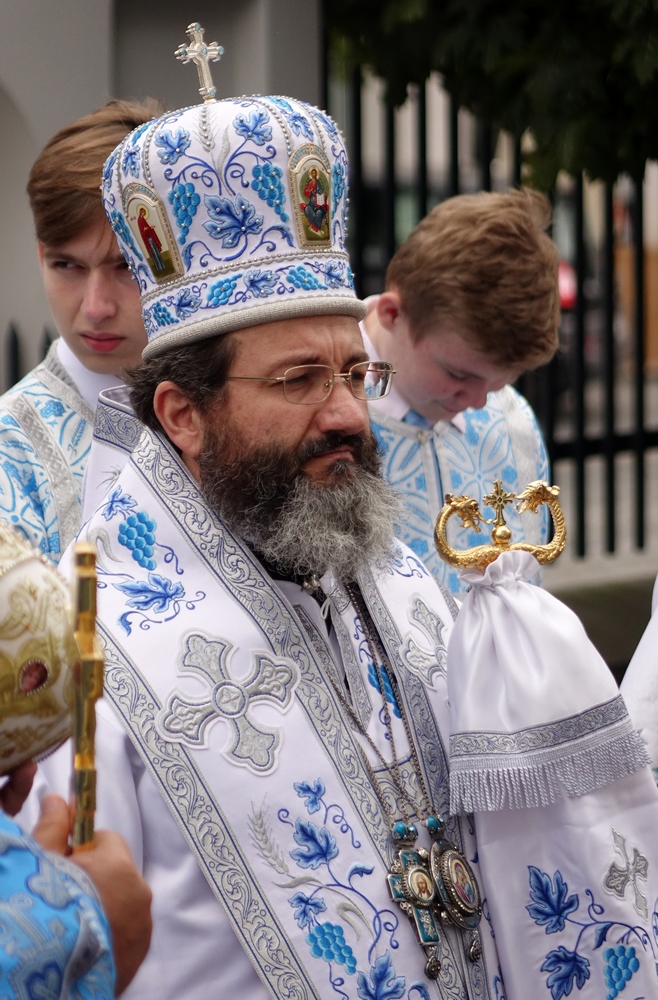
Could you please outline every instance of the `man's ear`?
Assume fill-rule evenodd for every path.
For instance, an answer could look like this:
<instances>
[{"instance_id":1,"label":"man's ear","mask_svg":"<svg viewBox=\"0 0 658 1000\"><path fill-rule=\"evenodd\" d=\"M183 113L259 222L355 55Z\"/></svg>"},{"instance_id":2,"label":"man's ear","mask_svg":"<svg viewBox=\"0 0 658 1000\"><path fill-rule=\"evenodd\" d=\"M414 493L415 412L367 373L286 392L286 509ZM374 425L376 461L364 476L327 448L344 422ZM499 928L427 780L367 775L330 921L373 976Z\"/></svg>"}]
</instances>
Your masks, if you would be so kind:
<instances>
[{"instance_id":1,"label":"man's ear","mask_svg":"<svg viewBox=\"0 0 658 1000\"><path fill-rule=\"evenodd\" d=\"M168 438L180 451L184 460L190 459L195 460L201 452L203 447L204 426L200 412L183 391L173 381L164 381L156 387L153 400L154 411Z\"/></svg>"},{"instance_id":2,"label":"man's ear","mask_svg":"<svg viewBox=\"0 0 658 1000\"><path fill-rule=\"evenodd\" d=\"M393 332L395 326L402 314L402 304L400 296L396 290L392 289L384 292L379 297L377 303L377 315L380 323L388 332Z\"/></svg>"}]
</instances>

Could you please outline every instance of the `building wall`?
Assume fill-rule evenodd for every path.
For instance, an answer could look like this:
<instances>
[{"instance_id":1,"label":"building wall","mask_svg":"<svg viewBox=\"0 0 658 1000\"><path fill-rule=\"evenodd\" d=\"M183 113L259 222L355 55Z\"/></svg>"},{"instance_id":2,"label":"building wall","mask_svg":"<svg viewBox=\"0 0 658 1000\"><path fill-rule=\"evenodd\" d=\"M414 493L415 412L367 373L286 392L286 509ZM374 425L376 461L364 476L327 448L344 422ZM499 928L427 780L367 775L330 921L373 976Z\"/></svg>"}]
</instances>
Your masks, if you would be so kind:
<instances>
[{"instance_id":1,"label":"building wall","mask_svg":"<svg viewBox=\"0 0 658 1000\"><path fill-rule=\"evenodd\" d=\"M3 41L0 65L0 174L0 216L3 236L0 247L0 388L6 388L4 337L9 324L14 322L21 334L23 371L38 361L44 326L52 325L39 274L31 215L24 188L32 162L49 137L62 126L101 105L109 98L110 85L111 0L58 0L54 3L37 0L4 0L0 6L0 37Z\"/></svg>"},{"instance_id":2,"label":"building wall","mask_svg":"<svg viewBox=\"0 0 658 1000\"><path fill-rule=\"evenodd\" d=\"M281 93L318 103L322 87L320 0L159 0L2 0L0 7L0 36L3 46L0 68L0 216L4 238L0 242L0 390L7 388L6 331L12 322L20 333L22 372L29 370L41 358L44 326L55 331L41 286L31 215L25 191L30 166L45 143L58 129L104 104L111 96L141 98L154 95L174 109L199 102L197 73L193 65L183 66L174 59L174 50L186 39L185 29L192 20L203 23L208 41L216 40L226 48L221 62L211 66L219 97L256 93Z\"/></svg>"}]
</instances>

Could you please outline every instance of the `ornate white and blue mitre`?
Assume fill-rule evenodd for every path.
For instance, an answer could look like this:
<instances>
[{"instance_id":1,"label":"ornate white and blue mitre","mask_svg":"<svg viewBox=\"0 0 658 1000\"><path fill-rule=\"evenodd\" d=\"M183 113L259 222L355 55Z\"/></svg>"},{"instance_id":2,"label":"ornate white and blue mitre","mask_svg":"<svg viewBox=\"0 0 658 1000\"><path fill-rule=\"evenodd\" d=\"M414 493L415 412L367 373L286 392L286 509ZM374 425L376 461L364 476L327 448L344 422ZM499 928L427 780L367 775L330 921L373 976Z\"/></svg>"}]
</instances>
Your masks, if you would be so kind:
<instances>
[{"instance_id":1,"label":"ornate white and blue mitre","mask_svg":"<svg viewBox=\"0 0 658 1000\"><path fill-rule=\"evenodd\" d=\"M266 322L320 314L346 314L362 319L366 308L357 300L345 247L348 161L342 136L328 115L303 101L275 96L251 96L205 103L166 114L136 129L117 147L105 164L102 186L104 206L111 225L140 288L148 340L144 358L169 347Z\"/></svg>"}]
</instances>

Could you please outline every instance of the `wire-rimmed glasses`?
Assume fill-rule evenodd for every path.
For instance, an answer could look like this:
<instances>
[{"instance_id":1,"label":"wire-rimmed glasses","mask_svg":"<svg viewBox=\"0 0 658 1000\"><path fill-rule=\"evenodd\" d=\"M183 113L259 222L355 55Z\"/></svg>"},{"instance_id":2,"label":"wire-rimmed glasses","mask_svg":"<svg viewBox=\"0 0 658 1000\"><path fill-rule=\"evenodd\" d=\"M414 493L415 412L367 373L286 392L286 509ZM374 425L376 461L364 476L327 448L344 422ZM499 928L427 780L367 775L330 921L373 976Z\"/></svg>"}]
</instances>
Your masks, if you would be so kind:
<instances>
[{"instance_id":1,"label":"wire-rimmed glasses","mask_svg":"<svg viewBox=\"0 0 658 1000\"><path fill-rule=\"evenodd\" d=\"M351 366L347 372L335 373L330 366L315 364L296 366L286 370L281 377L229 376L228 380L269 381L283 384L284 398L290 403L302 405L311 405L323 402L330 395L336 379L342 379L350 389L355 398L369 401L383 398L390 391L394 371L389 363L364 361Z\"/></svg>"}]
</instances>

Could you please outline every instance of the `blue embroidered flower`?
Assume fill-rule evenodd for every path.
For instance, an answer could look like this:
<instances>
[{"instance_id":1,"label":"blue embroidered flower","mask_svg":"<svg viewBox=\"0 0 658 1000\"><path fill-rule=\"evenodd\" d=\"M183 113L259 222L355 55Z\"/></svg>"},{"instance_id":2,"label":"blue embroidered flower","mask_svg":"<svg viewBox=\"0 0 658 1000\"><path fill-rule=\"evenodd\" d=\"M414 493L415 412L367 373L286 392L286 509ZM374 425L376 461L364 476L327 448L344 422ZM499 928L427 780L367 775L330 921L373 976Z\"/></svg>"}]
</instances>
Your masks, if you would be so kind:
<instances>
[{"instance_id":1,"label":"blue embroidered flower","mask_svg":"<svg viewBox=\"0 0 658 1000\"><path fill-rule=\"evenodd\" d=\"M340 965L345 965L347 974L353 974L356 970L356 959L353 954L351 946L347 945L344 938L344 931L340 925L326 922L317 926L307 934L306 939L313 957L321 958L328 963L334 961Z\"/></svg>"},{"instance_id":2,"label":"blue embroidered flower","mask_svg":"<svg viewBox=\"0 0 658 1000\"><path fill-rule=\"evenodd\" d=\"M541 971L550 973L547 979L547 987L551 992L552 1000L559 1000L563 997L571 994L575 980L577 989L581 989L590 977L590 963L586 958L561 946L549 953L541 967Z\"/></svg>"},{"instance_id":3,"label":"blue embroidered flower","mask_svg":"<svg viewBox=\"0 0 658 1000\"><path fill-rule=\"evenodd\" d=\"M181 232L178 242L182 245L184 244L193 218L196 214L197 208L200 203L200 197L196 192L194 186L191 182L177 184L168 195L168 199L172 207L173 213Z\"/></svg>"},{"instance_id":4,"label":"blue embroidered flower","mask_svg":"<svg viewBox=\"0 0 658 1000\"><path fill-rule=\"evenodd\" d=\"M132 557L141 567L150 570L155 569L156 563L153 557L154 552L156 523L144 510L130 515L119 526L118 537L119 543L131 551Z\"/></svg>"},{"instance_id":5,"label":"blue embroidered flower","mask_svg":"<svg viewBox=\"0 0 658 1000\"><path fill-rule=\"evenodd\" d=\"M410 539L408 543L409 547L420 559L424 558L428 551L429 547L427 540L416 537L417 538ZM369 677L371 684L373 680ZM378 683L375 687L379 688Z\"/></svg>"},{"instance_id":6,"label":"blue embroidered flower","mask_svg":"<svg viewBox=\"0 0 658 1000\"><path fill-rule=\"evenodd\" d=\"M142 124L135 129L130 135L130 142L132 145L136 145L137 141L146 130L152 125L155 120L153 117L151 120Z\"/></svg>"},{"instance_id":7,"label":"blue embroidered flower","mask_svg":"<svg viewBox=\"0 0 658 1000\"><path fill-rule=\"evenodd\" d=\"M189 147L191 142L189 134L186 130L179 128L175 135L172 132L165 130L157 134L155 138L155 145L159 147L158 154L160 161L164 164L175 164L178 160L186 151Z\"/></svg>"},{"instance_id":8,"label":"blue embroidered flower","mask_svg":"<svg viewBox=\"0 0 658 1000\"><path fill-rule=\"evenodd\" d=\"M325 280L328 286L333 288L342 286L345 282L344 273L344 266L341 262L335 261L330 261L324 269Z\"/></svg>"},{"instance_id":9,"label":"blue embroidered flower","mask_svg":"<svg viewBox=\"0 0 658 1000\"><path fill-rule=\"evenodd\" d=\"M173 316L162 302L156 302L152 310L153 316L159 327L177 324L178 320Z\"/></svg>"},{"instance_id":10,"label":"blue embroidered flower","mask_svg":"<svg viewBox=\"0 0 658 1000\"><path fill-rule=\"evenodd\" d=\"M144 259L135 245L132 234L124 217L117 210L113 210L110 219L111 226L116 235L126 244L140 261Z\"/></svg>"},{"instance_id":11,"label":"blue embroidered flower","mask_svg":"<svg viewBox=\"0 0 658 1000\"><path fill-rule=\"evenodd\" d=\"M41 414L44 419L51 417L59 417L63 415L65 411L63 404L58 400L51 399L47 401L41 410Z\"/></svg>"},{"instance_id":12,"label":"blue embroidered flower","mask_svg":"<svg viewBox=\"0 0 658 1000\"><path fill-rule=\"evenodd\" d=\"M107 502L102 511L103 516L106 521L111 520L116 514L121 513L126 517L132 508L136 507L137 503L130 495L123 493L120 486L116 486L109 495Z\"/></svg>"},{"instance_id":13,"label":"blue embroidered flower","mask_svg":"<svg viewBox=\"0 0 658 1000\"><path fill-rule=\"evenodd\" d=\"M291 112L293 113L286 117L291 128L296 135L302 134L307 140L313 140L314 134L308 119L306 118L298 112Z\"/></svg>"},{"instance_id":14,"label":"blue embroidered flower","mask_svg":"<svg viewBox=\"0 0 658 1000\"><path fill-rule=\"evenodd\" d=\"M128 606L144 611L152 609L155 613L162 613L167 611L172 603L181 599L186 595L181 582L174 582L151 571L148 576L148 582L142 581L131 581L113 585L116 589L130 597L127 602Z\"/></svg>"},{"instance_id":15,"label":"blue embroidered flower","mask_svg":"<svg viewBox=\"0 0 658 1000\"><path fill-rule=\"evenodd\" d=\"M261 271L259 268L246 273L244 279L245 288L256 297L263 298L272 294L279 279L278 276L271 271Z\"/></svg>"},{"instance_id":16,"label":"blue embroidered flower","mask_svg":"<svg viewBox=\"0 0 658 1000\"><path fill-rule=\"evenodd\" d=\"M290 856L300 867L315 870L323 864L327 864L339 854L335 839L324 826L320 830L313 822L297 819L295 826L294 839L301 847L290 852Z\"/></svg>"},{"instance_id":17,"label":"blue embroidered flower","mask_svg":"<svg viewBox=\"0 0 658 1000\"><path fill-rule=\"evenodd\" d=\"M321 897L310 897L303 893L299 892L288 900L289 904L295 909L294 917L300 928L311 927L316 923L317 914L326 910L326 905L324 901Z\"/></svg>"},{"instance_id":18,"label":"blue embroidered flower","mask_svg":"<svg viewBox=\"0 0 658 1000\"><path fill-rule=\"evenodd\" d=\"M267 203L284 222L288 222L288 216L283 210L286 198L282 181L282 171L280 167L267 162L263 164L256 164L252 169L252 178L251 187L258 193L259 197Z\"/></svg>"},{"instance_id":19,"label":"blue embroidered flower","mask_svg":"<svg viewBox=\"0 0 658 1000\"><path fill-rule=\"evenodd\" d=\"M280 97L268 97L269 101L277 106L282 110L286 112L292 113L293 109L291 104L285 99Z\"/></svg>"},{"instance_id":20,"label":"blue embroidered flower","mask_svg":"<svg viewBox=\"0 0 658 1000\"><path fill-rule=\"evenodd\" d=\"M201 302L201 297L188 288L183 288L178 292L174 306L176 314L180 319L186 319L199 309Z\"/></svg>"},{"instance_id":21,"label":"blue embroidered flower","mask_svg":"<svg viewBox=\"0 0 658 1000\"><path fill-rule=\"evenodd\" d=\"M252 141L257 145L261 146L272 140L272 129L269 123L269 115L264 110L258 109L250 113L248 117L242 113L237 115L233 122L236 133Z\"/></svg>"},{"instance_id":22,"label":"blue embroidered flower","mask_svg":"<svg viewBox=\"0 0 658 1000\"><path fill-rule=\"evenodd\" d=\"M222 240L222 247L229 249L236 247L241 239L246 239L249 234L258 234L261 230L264 216L255 214L254 206L241 195L236 195L235 204L229 199L213 195L204 195L204 201L211 220L202 224L212 238Z\"/></svg>"},{"instance_id":23,"label":"blue embroidered flower","mask_svg":"<svg viewBox=\"0 0 658 1000\"><path fill-rule=\"evenodd\" d=\"M626 984L639 969L640 965L634 946L626 946L620 944L613 948L609 948L605 950L603 957L606 964L604 971L605 984L608 989L606 1000L614 1000L625 988Z\"/></svg>"},{"instance_id":24,"label":"blue embroidered flower","mask_svg":"<svg viewBox=\"0 0 658 1000\"><path fill-rule=\"evenodd\" d=\"M393 714L398 718L402 718L399 706L391 684L390 678L385 666L380 665L386 700L393 708ZM378 673L371 659L368 666L368 679L370 684L381 694L381 688Z\"/></svg>"},{"instance_id":25,"label":"blue embroidered flower","mask_svg":"<svg viewBox=\"0 0 658 1000\"><path fill-rule=\"evenodd\" d=\"M312 112L314 116L321 121L332 138L337 139L339 138L338 128L331 118L324 112L304 102L300 102Z\"/></svg>"},{"instance_id":26,"label":"blue embroidered flower","mask_svg":"<svg viewBox=\"0 0 658 1000\"><path fill-rule=\"evenodd\" d=\"M566 917L578 908L579 900L577 893L567 897L568 888L559 870L554 873L554 884L548 874L542 872L534 866L529 866L530 897L534 902L526 907L527 911L535 922L540 926L545 925L547 934L558 932L564 929Z\"/></svg>"},{"instance_id":27,"label":"blue embroidered flower","mask_svg":"<svg viewBox=\"0 0 658 1000\"><path fill-rule=\"evenodd\" d=\"M213 307L224 305L230 300L238 280L241 276L241 273L231 278L222 279L211 285L206 299L208 306Z\"/></svg>"},{"instance_id":28,"label":"blue embroidered flower","mask_svg":"<svg viewBox=\"0 0 658 1000\"><path fill-rule=\"evenodd\" d=\"M107 159L104 165L102 177L103 185L106 190L110 189L112 181L112 175L117 156L117 151L115 150Z\"/></svg>"},{"instance_id":29,"label":"blue embroidered flower","mask_svg":"<svg viewBox=\"0 0 658 1000\"><path fill-rule=\"evenodd\" d=\"M332 167L332 185L333 197L332 214L335 214L337 206L345 190L345 173L344 168L341 162L335 162Z\"/></svg>"},{"instance_id":30,"label":"blue embroidered flower","mask_svg":"<svg viewBox=\"0 0 658 1000\"><path fill-rule=\"evenodd\" d=\"M370 976L360 971L357 982L357 992L360 1000L398 1000L405 994L405 979L396 975L389 951L379 957L370 970Z\"/></svg>"},{"instance_id":31,"label":"blue embroidered flower","mask_svg":"<svg viewBox=\"0 0 658 1000\"><path fill-rule=\"evenodd\" d=\"M314 134L308 119L303 116L300 112L294 110L291 104L286 100L282 98L273 97L268 99L279 108L282 112L293 132L297 135L303 134L306 139L313 140Z\"/></svg>"},{"instance_id":32,"label":"blue embroidered flower","mask_svg":"<svg viewBox=\"0 0 658 1000\"><path fill-rule=\"evenodd\" d=\"M320 801L325 794L326 790L324 783L319 777L313 784L307 781L297 782L293 784L293 786L298 795L306 800L306 808L310 814L317 812L321 806Z\"/></svg>"},{"instance_id":33,"label":"blue embroidered flower","mask_svg":"<svg viewBox=\"0 0 658 1000\"><path fill-rule=\"evenodd\" d=\"M129 174L135 177L139 177L140 157L140 153L139 149L132 145L126 145L123 152L122 163L122 170L124 175Z\"/></svg>"},{"instance_id":34,"label":"blue embroidered flower","mask_svg":"<svg viewBox=\"0 0 658 1000\"><path fill-rule=\"evenodd\" d=\"M296 288L300 288L306 290L311 290L321 288L326 288L312 273L302 266L297 266L292 268L288 271L287 278Z\"/></svg>"}]
</instances>

